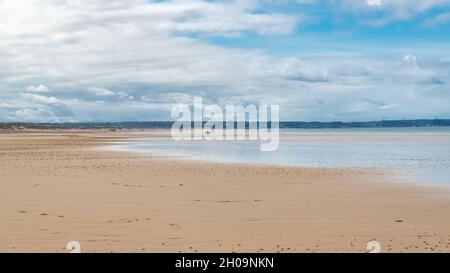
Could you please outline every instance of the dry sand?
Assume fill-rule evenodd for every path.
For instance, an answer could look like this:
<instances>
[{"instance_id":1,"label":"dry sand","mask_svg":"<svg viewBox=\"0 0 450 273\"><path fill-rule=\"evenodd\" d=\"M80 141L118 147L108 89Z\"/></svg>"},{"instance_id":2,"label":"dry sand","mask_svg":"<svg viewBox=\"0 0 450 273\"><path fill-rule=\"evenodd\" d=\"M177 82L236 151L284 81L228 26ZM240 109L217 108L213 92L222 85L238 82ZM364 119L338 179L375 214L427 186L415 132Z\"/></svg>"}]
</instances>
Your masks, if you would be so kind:
<instances>
[{"instance_id":1,"label":"dry sand","mask_svg":"<svg viewBox=\"0 0 450 273\"><path fill-rule=\"evenodd\" d=\"M73 240L80 241L83 252L332 252L366 252L366 243L374 238L381 243L383 252L450 252L450 192L444 189L394 183L376 170L286 168L223 164L211 164L170 160L128 153L100 151L92 149L107 142L139 136L131 133L84 132L65 131L67 132L0 134L0 252L65 252L66 242Z\"/></svg>"}]
</instances>

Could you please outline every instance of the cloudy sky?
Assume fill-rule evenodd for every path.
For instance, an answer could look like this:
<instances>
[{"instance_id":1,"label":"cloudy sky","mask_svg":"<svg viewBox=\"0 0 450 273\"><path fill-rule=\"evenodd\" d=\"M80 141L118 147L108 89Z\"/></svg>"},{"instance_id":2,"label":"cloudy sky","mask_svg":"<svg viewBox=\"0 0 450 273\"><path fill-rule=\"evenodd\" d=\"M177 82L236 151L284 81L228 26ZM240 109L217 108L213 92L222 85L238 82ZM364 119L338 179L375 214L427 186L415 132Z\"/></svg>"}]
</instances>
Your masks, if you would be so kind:
<instances>
[{"instance_id":1,"label":"cloudy sky","mask_svg":"<svg viewBox=\"0 0 450 273\"><path fill-rule=\"evenodd\" d=\"M211 1L189 0L158 1L141 0L0 0L0 121L48 122L125 121L170 120L170 110L175 103L192 103L193 96L202 96L205 103L232 104L279 104L281 120L330 121L338 120L349 121L413 118L450 118L450 0L261 0Z\"/></svg>"}]
</instances>

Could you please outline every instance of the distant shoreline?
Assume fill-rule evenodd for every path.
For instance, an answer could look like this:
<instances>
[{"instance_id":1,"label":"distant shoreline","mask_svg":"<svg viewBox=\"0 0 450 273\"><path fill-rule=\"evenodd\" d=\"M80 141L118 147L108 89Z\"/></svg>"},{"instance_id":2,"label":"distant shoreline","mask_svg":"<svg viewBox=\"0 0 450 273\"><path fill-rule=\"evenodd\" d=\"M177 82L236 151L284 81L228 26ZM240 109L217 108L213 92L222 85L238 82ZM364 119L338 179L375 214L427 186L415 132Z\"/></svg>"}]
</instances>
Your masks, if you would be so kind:
<instances>
[{"instance_id":1,"label":"distant shoreline","mask_svg":"<svg viewBox=\"0 0 450 273\"><path fill-rule=\"evenodd\" d=\"M450 127L450 119L417 119L413 120L386 120L378 121L356 122L343 122L339 121L329 122L322 122L312 121L314 122L296 121L280 122L278 126L282 129L334 129L357 128L389 128L402 127L406 128L423 127ZM113 129L170 129L173 123L172 121L150 121L148 122L97 122L75 123L37 123L15 122L10 122L0 123L0 129L10 129L14 130L29 129ZM238 126L236 122L234 126ZM248 127L248 123L246 123L246 127Z\"/></svg>"}]
</instances>

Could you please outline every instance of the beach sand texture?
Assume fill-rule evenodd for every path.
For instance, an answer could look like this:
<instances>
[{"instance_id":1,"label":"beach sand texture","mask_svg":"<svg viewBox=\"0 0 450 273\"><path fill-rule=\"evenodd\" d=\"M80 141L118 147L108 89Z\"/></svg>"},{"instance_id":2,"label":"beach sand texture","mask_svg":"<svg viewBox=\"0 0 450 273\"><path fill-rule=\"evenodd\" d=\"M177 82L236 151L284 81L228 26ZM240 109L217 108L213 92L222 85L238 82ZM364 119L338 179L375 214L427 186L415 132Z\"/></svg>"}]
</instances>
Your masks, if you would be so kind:
<instances>
[{"instance_id":1,"label":"beach sand texture","mask_svg":"<svg viewBox=\"0 0 450 273\"><path fill-rule=\"evenodd\" d=\"M59 131L0 134L0 252L68 252L65 248L68 241L79 241L84 252L366 252L366 244L374 239L380 242L383 252L450 252L450 192L445 189L395 183L377 170L363 169L324 169L292 168L192 162L129 153L102 151L94 148L113 142L146 135L134 133L113 133L97 131Z\"/></svg>"}]
</instances>

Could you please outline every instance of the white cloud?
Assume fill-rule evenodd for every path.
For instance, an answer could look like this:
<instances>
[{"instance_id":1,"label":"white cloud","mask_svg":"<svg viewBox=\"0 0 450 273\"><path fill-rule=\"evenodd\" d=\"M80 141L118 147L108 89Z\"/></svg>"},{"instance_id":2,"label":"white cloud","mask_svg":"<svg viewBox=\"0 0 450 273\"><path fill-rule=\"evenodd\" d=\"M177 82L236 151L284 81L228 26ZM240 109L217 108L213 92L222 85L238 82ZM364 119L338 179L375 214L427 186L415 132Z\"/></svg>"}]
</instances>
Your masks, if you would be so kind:
<instances>
[{"instance_id":1,"label":"white cloud","mask_svg":"<svg viewBox=\"0 0 450 273\"><path fill-rule=\"evenodd\" d=\"M413 55L409 54L408 54L404 56L403 59L404 62L413 66L416 67L418 66L417 61L417 57Z\"/></svg>"},{"instance_id":2,"label":"white cloud","mask_svg":"<svg viewBox=\"0 0 450 273\"><path fill-rule=\"evenodd\" d=\"M32 85L28 86L25 90L26 92L30 92L43 93L48 92L51 90L46 86L41 84L37 86Z\"/></svg>"},{"instance_id":3,"label":"white cloud","mask_svg":"<svg viewBox=\"0 0 450 273\"><path fill-rule=\"evenodd\" d=\"M40 108L35 109L31 108L24 108L15 111L15 117L25 122L40 122L44 121L49 122L55 122L59 121L55 118L55 116L53 112L46 109Z\"/></svg>"},{"instance_id":4,"label":"white cloud","mask_svg":"<svg viewBox=\"0 0 450 273\"><path fill-rule=\"evenodd\" d=\"M382 1L380 0L368 0L366 1L369 6L380 6L382 3Z\"/></svg>"},{"instance_id":5,"label":"white cloud","mask_svg":"<svg viewBox=\"0 0 450 273\"><path fill-rule=\"evenodd\" d=\"M31 93L22 93L16 98L10 99L8 103L6 115L5 115L2 120L11 121L41 122L58 122L75 121L78 119L66 101L52 96L47 96Z\"/></svg>"},{"instance_id":6,"label":"white cloud","mask_svg":"<svg viewBox=\"0 0 450 273\"><path fill-rule=\"evenodd\" d=\"M117 95L119 99L126 99L130 100L134 99L134 97L129 95L128 93L121 91L117 92L116 95Z\"/></svg>"},{"instance_id":7,"label":"white cloud","mask_svg":"<svg viewBox=\"0 0 450 273\"><path fill-rule=\"evenodd\" d=\"M134 97L123 91L121 91L115 92L105 88L99 87L91 87L87 89L88 91L98 97L116 97L116 98L124 100L125 99L130 100L134 99Z\"/></svg>"},{"instance_id":8,"label":"white cloud","mask_svg":"<svg viewBox=\"0 0 450 273\"><path fill-rule=\"evenodd\" d=\"M91 87L87 89L89 90L88 91L92 93L96 96L102 97L107 96L115 96L116 94L116 93L110 90L104 88L96 87Z\"/></svg>"},{"instance_id":9,"label":"white cloud","mask_svg":"<svg viewBox=\"0 0 450 273\"><path fill-rule=\"evenodd\" d=\"M49 97L41 95L35 94L25 93L21 95L25 98L25 99L34 101L35 102L45 104L56 104L61 103L61 101L55 97Z\"/></svg>"}]
</instances>

